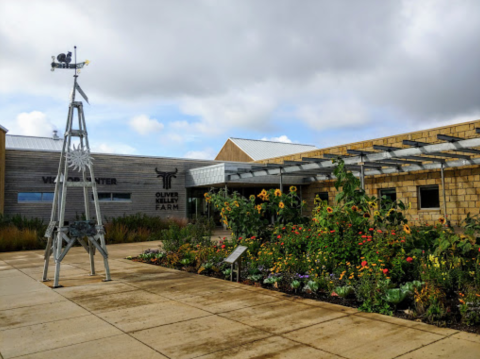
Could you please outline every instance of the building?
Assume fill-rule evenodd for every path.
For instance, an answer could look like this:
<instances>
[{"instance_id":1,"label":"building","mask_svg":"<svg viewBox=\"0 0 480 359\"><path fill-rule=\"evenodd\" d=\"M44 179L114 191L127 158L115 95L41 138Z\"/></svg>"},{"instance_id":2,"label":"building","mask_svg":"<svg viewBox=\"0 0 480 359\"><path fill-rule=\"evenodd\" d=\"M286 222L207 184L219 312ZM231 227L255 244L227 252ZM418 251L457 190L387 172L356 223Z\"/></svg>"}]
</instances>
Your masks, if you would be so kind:
<instances>
[{"instance_id":1,"label":"building","mask_svg":"<svg viewBox=\"0 0 480 359\"><path fill-rule=\"evenodd\" d=\"M0 214L4 214L4 205L5 185L5 144L7 129L0 125Z\"/></svg>"},{"instance_id":2,"label":"building","mask_svg":"<svg viewBox=\"0 0 480 359\"><path fill-rule=\"evenodd\" d=\"M317 150L316 146L291 143L257 140L234 138L229 138L216 156L215 160L222 161L248 162L265 160L274 157L285 156Z\"/></svg>"},{"instance_id":3,"label":"building","mask_svg":"<svg viewBox=\"0 0 480 359\"><path fill-rule=\"evenodd\" d=\"M103 216L110 217L139 213L164 217L192 217L210 213L202 195L212 187L238 191L246 196L258 193L261 189L297 185L299 194L308 204L307 215L313 206L313 200L316 194L333 205L335 194L332 157L343 156L348 168L361 178L365 189L370 195L385 196L412 204L406 217L412 222L431 222L444 215L455 225L469 213L478 215L480 206L480 128L480 120L470 122L321 149L314 146L229 138L215 160L210 161L179 158L104 154L93 154L97 187ZM62 140L55 135L50 138L5 135L6 129L0 128L0 156L5 156L0 165L0 199L4 204L4 213L8 215L18 214L49 220ZM66 220L74 220L83 214L83 191L69 187ZM71 172L67 180L80 182L80 173Z\"/></svg>"}]
</instances>

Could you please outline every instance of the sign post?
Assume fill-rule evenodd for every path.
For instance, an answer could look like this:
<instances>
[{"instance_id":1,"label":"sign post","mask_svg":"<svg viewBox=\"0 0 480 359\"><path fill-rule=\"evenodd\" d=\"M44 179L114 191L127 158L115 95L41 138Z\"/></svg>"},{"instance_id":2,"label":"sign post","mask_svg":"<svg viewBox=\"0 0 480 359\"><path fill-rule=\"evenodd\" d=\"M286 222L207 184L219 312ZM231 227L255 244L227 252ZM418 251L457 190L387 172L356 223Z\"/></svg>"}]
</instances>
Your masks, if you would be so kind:
<instances>
[{"instance_id":1,"label":"sign post","mask_svg":"<svg viewBox=\"0 0 480 359\"><path fill-rule=\"evenodd\" d=\"M225 262L231 264L231 267L230 280L233 281L233 273L236 272L236 281L239 282L241 267L241 257L243 254L248 248L244 246L237 246L237 247L225 260ZM236 263L236 269L233 268Z\"/></svg>"}]
</instances>

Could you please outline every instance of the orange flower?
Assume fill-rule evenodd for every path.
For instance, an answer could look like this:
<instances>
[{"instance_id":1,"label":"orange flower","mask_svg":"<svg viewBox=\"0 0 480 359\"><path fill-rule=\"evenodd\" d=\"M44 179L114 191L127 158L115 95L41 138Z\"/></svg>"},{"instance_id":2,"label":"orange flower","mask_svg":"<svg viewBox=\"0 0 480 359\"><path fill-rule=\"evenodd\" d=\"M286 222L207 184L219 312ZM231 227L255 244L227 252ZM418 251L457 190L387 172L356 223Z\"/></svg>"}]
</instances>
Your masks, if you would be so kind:
<instances>
[{"instance_id":1,"label":"orange flower","mask_svg":"<svg viewBox=\"0 0 480 359\"><path fill-rule=\"evenodd\" d=\"M327 207L327 211L328 213L332 213L333 211L333 209L331 207Z\"/></svg>"},{"instance_id":2,"label":"orange flower","mask_svg":"<svg viewBox=\"0 0 480 359\"><path fill-rule=\"evenodd\" d=\"M280 202L279 205L279 207L283 209L285 206L283 202Z\"/></svg>"},{"instance_id":3,"label":"orange flower","mask_svg":"<svg viewBox=\"0 0 480 359\"><path fill-rule=\"evenodd\" d=\"M355 212L358 211L358 207L355 205L354 204L351 208L351 210Z\"/></svg>"},{"instance_id":4,"label":"orange flower","mask_svg":"<svg viewBox=\"0 0 480 359\"><path fill-rule=\"evenodd\" d=\"M438 219L438 220L440 224L443 224L441 225L445 224L445 218L441 217Z\"/></svg>"}]
</instances>

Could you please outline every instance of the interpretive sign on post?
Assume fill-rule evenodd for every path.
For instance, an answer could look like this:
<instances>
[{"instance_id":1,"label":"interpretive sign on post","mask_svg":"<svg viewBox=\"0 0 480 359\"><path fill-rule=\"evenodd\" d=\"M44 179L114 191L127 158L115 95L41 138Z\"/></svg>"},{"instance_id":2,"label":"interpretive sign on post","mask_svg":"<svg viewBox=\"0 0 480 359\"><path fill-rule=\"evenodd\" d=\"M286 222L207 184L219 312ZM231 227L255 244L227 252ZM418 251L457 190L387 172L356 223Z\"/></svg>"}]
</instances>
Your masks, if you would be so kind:
<instances>
[{"instance_id":1,"label":"interpretive sign on post","mask_svg":"<svg viewBox=\"0 0 480 359\"><path fill-rule=\"evenodd\" d=\"M241 257L242 255L248 248L244 246L237 246L237 247L225 260L226 263L230 263L231 265L230 280L233 281L233 273L236 272L237 280L238 283L239 281L240 274L241 268ZM237 264L237 268L235 270L234 267L235 262Z\"/></svg>"}]
</instances>

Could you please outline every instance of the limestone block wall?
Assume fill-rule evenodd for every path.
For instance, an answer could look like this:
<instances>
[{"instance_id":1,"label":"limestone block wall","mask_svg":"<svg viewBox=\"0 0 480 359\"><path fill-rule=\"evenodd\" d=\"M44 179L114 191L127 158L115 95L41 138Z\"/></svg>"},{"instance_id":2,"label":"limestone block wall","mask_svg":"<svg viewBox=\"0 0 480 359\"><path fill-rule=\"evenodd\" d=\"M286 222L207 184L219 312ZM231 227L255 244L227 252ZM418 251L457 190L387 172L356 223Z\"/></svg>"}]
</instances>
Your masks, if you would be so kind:
<instances>
[{"instance_id":1,"label":"limestone block wall","mask_svg":"<svg viewBox=\"0 0 480 359\"><path fill-rule=\"evenodd\" d=\"M444 215L440 169L433 171L423 171L401 174L381 175L370 177L366 177L365 188L368 194L378 196L379 190L383 188L396 188L397 199L411 204L411 209L407 211L407 217L411 223L431 223ZM258 162L265 163L281 163L285 160L300 161L302 157L316 157L320 158L325 154L338 154L343 155L347 154L347 149L366 150L373 151L373 145L379 145L403 147L402 140L409 140L432 143L441 143L437 138L438 133L465 138L472 138L480 136L476 132L475 128L480 128L480 120L470 122L415 132L332 147L294 155L269 159ZM473 214L480 214L480 166L471 166L445 170L445 185L447 208L447 215L453 225L457 225L469 213ZM440 194L440 209L420 209L418 199L418 186L438 185ZM313 200L317 192L329 192L329 201L333 204L336 192L332 181L320 181L303 187L303 197L307 202L310 211L313 207ZM479 155L470 155L475 158Z\"/></svg>"}]
</instances>

